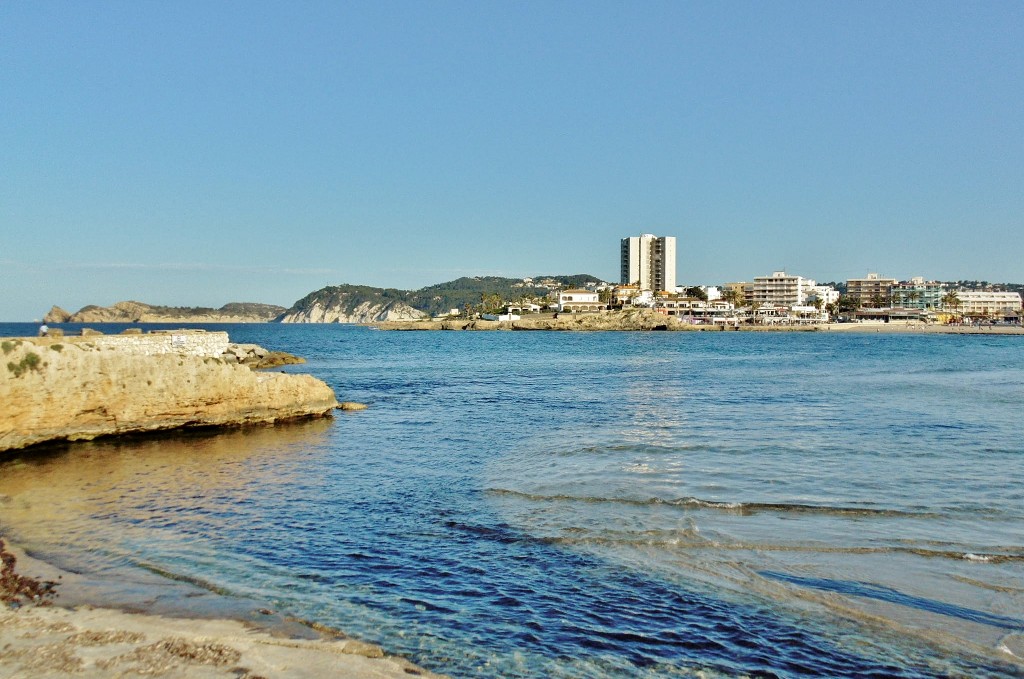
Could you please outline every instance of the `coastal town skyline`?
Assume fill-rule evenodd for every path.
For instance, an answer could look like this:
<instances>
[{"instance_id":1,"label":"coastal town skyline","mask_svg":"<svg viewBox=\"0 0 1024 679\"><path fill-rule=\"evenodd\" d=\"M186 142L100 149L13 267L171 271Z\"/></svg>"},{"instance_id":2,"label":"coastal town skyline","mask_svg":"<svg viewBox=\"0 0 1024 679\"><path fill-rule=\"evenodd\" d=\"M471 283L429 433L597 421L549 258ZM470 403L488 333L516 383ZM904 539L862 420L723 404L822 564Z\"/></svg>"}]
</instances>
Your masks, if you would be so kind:
<instances>
[{"instance_id":1,"label":"coastal town skyline","mask_svg":"<svg viewBox=\"0 0 1024 679\"><path fill-rule=\"evenodd\" d=\"M412 289L463 276L586 272L613 282L619 264L605 245L631 233L675 233L679 282L717 284L786 269L823 282L880 273L895 277L1022 282L1024 148L1018 75L1024 68L1024 8L1017 4L843 5L797 2L761 7L577 5L352 4L144 5L43 2L0 6L0 87L5 104L0 133L5 154L0 176L0 321L32 321L55 303L71 308L134 299L154 304L216 307L235 300L287 305L312 290L342 282Z\"/></svg>"}]
</instances>

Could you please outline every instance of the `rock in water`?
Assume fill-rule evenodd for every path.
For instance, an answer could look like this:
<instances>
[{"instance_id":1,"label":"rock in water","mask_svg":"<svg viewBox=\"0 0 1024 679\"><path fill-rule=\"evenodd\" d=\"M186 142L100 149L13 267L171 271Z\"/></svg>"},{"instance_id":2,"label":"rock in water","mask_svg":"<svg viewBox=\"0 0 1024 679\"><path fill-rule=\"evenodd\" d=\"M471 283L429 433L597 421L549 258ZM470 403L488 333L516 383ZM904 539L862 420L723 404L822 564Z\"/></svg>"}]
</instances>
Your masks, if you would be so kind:
<instances>
[{"instance_id":1,"label":"rock in water","mask_svg":"<svg viewBox=\"0 0 1024 679\"><path fill-rule=\"evenodd\" d=\"M229 347L227 332L176 331L141 335L112 335L62 338L27 338L2 340L4 366L0 368L0 451L56 440L87 440L98 436L198 426L268 423L303 417L329 415L338 405L331 387L309 375L254 371L242 363L230 363L220 357Z\"/></svg>"}]
</instances>

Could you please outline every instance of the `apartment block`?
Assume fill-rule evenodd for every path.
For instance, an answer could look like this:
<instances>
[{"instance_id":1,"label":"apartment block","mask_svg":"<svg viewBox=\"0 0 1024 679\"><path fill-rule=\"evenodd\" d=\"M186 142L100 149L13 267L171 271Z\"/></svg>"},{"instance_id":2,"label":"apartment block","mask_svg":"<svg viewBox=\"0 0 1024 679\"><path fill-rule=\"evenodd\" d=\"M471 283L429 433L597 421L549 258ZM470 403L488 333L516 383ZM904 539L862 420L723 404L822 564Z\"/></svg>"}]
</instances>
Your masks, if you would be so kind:
<instances>
[{"instance_id":1,"label":"apartment block","mask_svg":"<svg viewBox=\"0 0 1024 679\"><path fill-rule=\"evenodd\" d=\"M896 279L882 277L877 273L868 273L865 278L847 279L847 295L855 300L859 307L888 307L893 286L898 283Z\"/></svg>"},{"instance_id":2,"label":"apartment block","mask_svg":"<svg viewBox=\"0 0 1024 679\"><path fill-rule=\"evenodd\" d=\"M959 300L956 310L966 315L973 316L998 315L1022 310L1022 302L1021 295L1016 292L968 291L961 291L956 292Z\"/></svg>"},{"instance_id":3,"label":"apartment block","mask_svg":"<svg viewBox=\"0 0 1024 679\"><path fill-rule=\"evenodd\" d=\"M913 308L923 310L939 308L941 304L941 300L945 293L944 285L936 281L927 281L922 277L914 277L907 281L903 281L893 285L890 294L892 307Z\"/></svg>"},{"instance_id":4,"label":"apartment block","mask_svg":"<svg viewBox=\"0 0 1024 679\"><path fill-rule=\"evenodd\" d=\"M643 234L636 237L629 237L621 239L620 254L620 283L627 285L636 284L643 290L666 291L676 291L676 237L659 237L652 234Z\"/></svg>"},{"instance_id":5,"label":"apartment block","mask_svg":"<svg viewBox=\"0 0 1024 679\"><path fill-rule=\"evenodd\" d=\"M816 282L814 280L788 274L784 271L776 271L769 276L755 277L753 285L752 300L755 305L769 304L775 306L782 306L789 307L806 305L816 286Z\"/></svg>"}]
</instances>

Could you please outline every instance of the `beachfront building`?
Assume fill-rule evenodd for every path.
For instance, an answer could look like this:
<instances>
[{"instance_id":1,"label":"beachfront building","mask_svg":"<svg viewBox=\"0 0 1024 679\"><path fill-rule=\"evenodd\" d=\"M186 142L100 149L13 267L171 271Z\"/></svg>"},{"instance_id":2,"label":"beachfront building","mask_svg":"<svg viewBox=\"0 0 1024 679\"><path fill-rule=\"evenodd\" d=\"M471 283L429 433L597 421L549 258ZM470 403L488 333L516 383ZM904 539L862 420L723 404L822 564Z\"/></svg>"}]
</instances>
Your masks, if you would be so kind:
<instances>
[{"instance_id":1,"label":"beachfront building","mask_svg":"<svg viewBox=\"0 0 1024 679\"><path fill-rule=\"evenodd\" d=\"M652 234L643 234L639 236L623 238L620 244L620 282L625 285L638 285L641 290L666 291L674 291L676 287L676 238L671 236L659 237Z\"/></svg>"},{"instance_id":2,"label":"beachfront building","mask_svg":"<svg viewBox=\"0 0 1024 679\"><path fill-rule=\"evenodd\" d=\"M1014 292L976 291L966 291L960 290L956 292L959 302L956 306L956 311L970 317L985 317L989 318L1018 316L1022 308L1021 294Z\"/></svg>"},{"instance_id":3,"label":"beachfront building","mask_svg":"<svg viewBox=\"0 0 1024 679\"><path fill-rule=\"evenodd\" d=\"M706 301L692 298L676 294L678 295L663 295L659 296L653 307L654 311L669 316L676 316L686 320L691 323L698 324L738 325L739 321L732 304L723 300Z\"/></svg>"},{"instance_id":4,"label":"beachfront building","mask_svg":"<svg viewBox=\"0 0 1024 679\"><path fill-rule=\"evenodd\" d=\"M936 281L927 281L922 277L914 277L907 281L903 281L893 285L890 292L891 304L894 307L910 308L922 310L935 309L941 307L941 300L945 293L944 285Z\"/></svg>"},{"instance_id":5,"label":"beachfront building","mask_svg":"<svg viewBox=\"0 0 1024 679\"><path fill-rule=\"evenodd\" d=\"M599 301L599 292L580 289L567 289L559 292L558 301L558 308L559 312L577 312L586 311L591 312L605 310L607 306Z\"/></svg>"},{"instance_id":6,"label":"beachfront building","mask_svg":"<svg viewBox=\"0 0 1024 679\"><path fill-rule=\"evenodd\" d=\"M882 277L877 273L868 273L865 278L847 279L847 295L853 299L859 307L868 307L877 308L890 306L891 288L897 283L896 279Z\"/></svg>"},{"instance_id":7,"label":"beachfront building","mask_svg":"<svg viewBox=\"0 0 1024 679\"><path fill-rule=\"evenodd\" d=\"M816 285L814 280L788 274L784 271L775 271L769 276L756 277L754 280L751 301L758 307L768 305L779 307L789 307L806 305L810 296Z\"/></svg>"}]
</instances>

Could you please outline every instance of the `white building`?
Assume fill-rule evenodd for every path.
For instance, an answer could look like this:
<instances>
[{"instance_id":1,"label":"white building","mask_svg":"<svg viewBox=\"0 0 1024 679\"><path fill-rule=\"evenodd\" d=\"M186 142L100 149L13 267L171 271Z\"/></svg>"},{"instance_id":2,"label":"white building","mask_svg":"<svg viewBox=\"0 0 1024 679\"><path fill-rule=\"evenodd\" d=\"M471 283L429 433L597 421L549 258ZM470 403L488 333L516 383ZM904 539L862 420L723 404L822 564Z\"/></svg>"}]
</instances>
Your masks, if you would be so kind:
<instances>
[{"instance_id":1,"label":"white building","mask_svg":"<svg viewBox=\"0 0 1024 679\"><path fill-rule=\"evenodd\" d=\"M838 302L840 295L839 291L830 286L818 285L813 287L809 295L809 300L820 299L823 305L828 305Z\"/></svg>"},{"instance_id":2,"label":"white building","mask_svg":"<svg viewBox=\"0 0 1024 679\"><path fill-rule=\"evenodd\" d=\"M1020 294L1016 292L970 291L957 291L956 296L960 299L955 311L971 316L981 316L1002 314L1008 312L1020 311L1022 307L1022 300Z\"/></svg>"},{"instance_id":3,"label":"white building","mask_svg":"<svg viewBox=\"0 0 1024 679\"><path fill-rule=\"evenodd\" d=\"M770 276L756 277L753 284L752 299L755 306L767 304L775 306L793 307L807 305L808 299L817 286L814 280L787 274L783 271L775 271Z\"/></svg>"},{"instance_id":4,"label":"white building","mask_svg":"<svg viewBox=\"0 0 1024 679\"><path fill-rule=\"evenodd\" d=\"M603 310L607 307L599 301L599 294L595 291L591 291L579 289L568 289L560 292L558 299L558 310L562 312L585 311L598 311Z\"/></svg>"},{"instance_id":5,"label":"white building","mask_svg":"<svg viewBox=\"0 0 1024 679\"><path fill-rule=\"evenodd\" d=\"M641 289L674 292L676 287L676 237L658 237L652 234L643 234L639 236L622 238L620 248L620 282L627 285L638 284Z\"/></svg>"}]
</instances>

